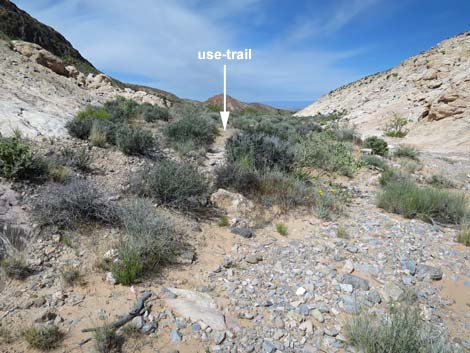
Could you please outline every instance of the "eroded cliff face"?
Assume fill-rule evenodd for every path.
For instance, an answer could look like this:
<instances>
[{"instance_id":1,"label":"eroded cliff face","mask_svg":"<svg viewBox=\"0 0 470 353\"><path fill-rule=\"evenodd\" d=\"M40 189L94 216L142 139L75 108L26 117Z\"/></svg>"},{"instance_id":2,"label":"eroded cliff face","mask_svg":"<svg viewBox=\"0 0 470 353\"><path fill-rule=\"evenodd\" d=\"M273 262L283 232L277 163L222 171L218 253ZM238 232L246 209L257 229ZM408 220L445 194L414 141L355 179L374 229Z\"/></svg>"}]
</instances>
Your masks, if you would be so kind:
<instances>
[{"instance_id":1,"label":"eroded cliff face","mask_svg":"<svg viewBox=\"0 0 470 353\"><path fill-rule=\"evenodd\" d=\"M153 94L143 91L117 87L109 77L100 73L86 75L79 71L72 65L67 65L59 58L36 44L20 41L9 42L0 40L0 133L4 135L10 135L14 129L19 129L27 136L62 136L66 134L65 125L80 109L90 104L100 104L119 96L134 99L139 102L146 102L168 107L171 103L162 95Z\"/></svg>"},{"instance_id":2,"label":"eroded cliff face","mask_svg":"<svg viewBox=\"0 0 470 353\"><path fill-rule=\"evenodd\" d=\"M397 115L408 119L410 132L402 142L413 144L432 151L470 151L470 32L466 32L446 40L427 51L406 60L401 64L387 71L366 77L335 90L322 97L316 102L296 114L298 116L311 116L345 110L346 114L344 120L356 125L359 131L365 135L381 135L386 124Z\"/></svg>"}]
</instances>

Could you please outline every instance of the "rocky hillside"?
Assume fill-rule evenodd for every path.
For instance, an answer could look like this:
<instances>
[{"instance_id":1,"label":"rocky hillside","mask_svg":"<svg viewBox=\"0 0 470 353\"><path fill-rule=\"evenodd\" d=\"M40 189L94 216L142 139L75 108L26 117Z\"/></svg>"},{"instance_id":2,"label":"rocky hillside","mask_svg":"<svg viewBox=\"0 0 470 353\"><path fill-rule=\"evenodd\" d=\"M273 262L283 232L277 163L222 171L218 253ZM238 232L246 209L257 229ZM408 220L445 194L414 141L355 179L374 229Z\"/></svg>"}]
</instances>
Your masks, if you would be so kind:
<instances>
[{"instance_id":1,"label":"rocky hillside","mask_svg":"<svg viewBox=\"0 0 470 353\"><path fill-rule=\"evenodd\" d=\"M238 100L230 96L227 96L227 110L238 112L246 110L255 110L261 112L278 114L279 113L287 113L287 110L275 108L268 105L263 104L259 103L245 103ZM223 109L223 94L218 94L208 99L205 103L211 106Z\"/></svg>"},{"instance_id":2,"label":"rocky hillside","mask_svg":"<svg viewBox=\"0 0 470 353\"><path fill-rule=\"evenodd\" d=\"M427 51L406 60L398 66L386 71L366 77L335 90L322 97L312 105L297 113L298 116L310 116L330 113L334 111L346 111L345 119L356 125L360 132L366 135L382 134L384 126L397 114L409 121L410 134L402 142L414 144L424 149L440 152L451 151L470 151L470 33L466 32L446 40Z\"/></svg>"},{"instance_id":3,"label":"rocky hillside","mask_svg":"<svg viewBox=\"0 0 470 353\"><path fill-rule=\"evenodd\" d=\"M84 71L89 72L97 72L96 68L78 52L66 38L54 29L38 21L22 10L18 8L15 4L8 0L0 0L0 32L2 32L11 39L18 39L29 42L34 43L39 45L53 54L63 59L69 64L73 64L79 67Z\"/></svg>"}]
</instances>

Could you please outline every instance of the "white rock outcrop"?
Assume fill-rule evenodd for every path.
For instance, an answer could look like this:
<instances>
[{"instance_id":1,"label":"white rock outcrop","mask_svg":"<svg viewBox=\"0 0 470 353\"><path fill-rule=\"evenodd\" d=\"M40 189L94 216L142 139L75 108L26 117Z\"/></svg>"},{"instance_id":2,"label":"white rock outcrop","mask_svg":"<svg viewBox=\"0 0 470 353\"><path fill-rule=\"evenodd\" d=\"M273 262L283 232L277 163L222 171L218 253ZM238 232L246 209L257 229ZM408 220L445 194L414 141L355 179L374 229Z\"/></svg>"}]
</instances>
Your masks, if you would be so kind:
<instances>
[{"instance_id":1,"label":"white rock outcrop","mask_svg":"<svg viewBox=\"0 0 470 353\"><path fill-rule=\"evenodd\" d=\"M336 111L346 111L344 120L356 125L362 135L382 135L385 125L397 114L409 120L410 133L402 142L416 145L420 148L440 152L452 151L459 152L470 152L470 32L466 32L446 40L427 51L406 60L396 67L351 83L333 91L322 97L316 102L296 114L298 116L312 116L318 114L326 114Z\"/></svg>"}]
</instances>

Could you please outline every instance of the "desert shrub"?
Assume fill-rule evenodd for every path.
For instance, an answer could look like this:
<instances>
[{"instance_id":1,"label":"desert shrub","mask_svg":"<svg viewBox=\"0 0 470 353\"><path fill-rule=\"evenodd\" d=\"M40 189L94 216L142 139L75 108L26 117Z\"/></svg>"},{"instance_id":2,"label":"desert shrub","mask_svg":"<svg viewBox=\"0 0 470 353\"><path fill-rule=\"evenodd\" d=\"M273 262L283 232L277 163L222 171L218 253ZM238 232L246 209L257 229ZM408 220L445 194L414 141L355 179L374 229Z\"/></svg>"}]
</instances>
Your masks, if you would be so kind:
<instances>
[{"instance_id":1,"label":"desert shrub","mask_svg":"<svg viewBox=\"0 0 470 353\"><path fill-rule=\"evenodd\" d=\"M285 236L288 234L288 229L286 225L282 223L277 223L276 226L276 230L280 235Z\"/></svg>"},{"instance_id":2,"label":"desert shrub","mask_svg":"<svg viewBox=\"0 0 470 353\"><path fill-rule=\"evenodd\" d=\"M356 126L344 125L336 125L331 128L331 131L335 138L339 141L345 141L354 142L357 140L359 140L359 136L356 130Z\"/></svg>"},{"instance_id":3,"label":"desert shrub","mask_svg":"<svg viewBox=\"0 0 470 353\"><path fill-rule=\"evenodd\" d=\"M249 195L255 192L259 189L260 180L258 172L253 168L250 161L243 163L243 161L239 161L231 164L226 164L216 169L216 184L218 188L230 189L238 191L245 195Z\"/></svg>"},{"instance_id":4,"label":"desert shrub","mask_svg":"<svg viewBox=\"0 0 470 353\"><path fill-rule=\"evenodd\" d=\"M325 114L318 114L314 116L313 116L309 118L313 120L317 123L321 125L325 125L340 120L345 114L345 112L331 112L333 113ZM305 118L308 119L308 117Z\"/></svg>"},{"instance_id":5,"label":"desert shrub","mask_svg":"<svg viewBox=\"0 0 470 353\"><path fill-rule=\"evenodd\" d=\"M61 273L60 273L63 283L68 286L73 286L79 284L84 284L83 274L81 273L79 269L69 265L68 265L61 269Z\"/></svg>"},{"instance_id":6,"label":"desert shrub","mask_svg":"<svg viewBox=\"0 0 470 353\"><path fill-rule=\"evenodd\" d=\"M149 154L151 150L155 147L155 140L151 132L137 128L133 128L125 126L122 126L116 131L115 140L117 146L124 154L129 155L145 155Z\"/></svg>"},{"instance_id":7,"label":"desert shrub","mask_svg":"<svg viewBox=\"0 0 470 353\"><path fill-rule=\"evenodd\" d=\"M409 158L413 160L418 160L419 155L419 151L415 148L414 147L402 145L398 147L394 153L395 158L396 157L404 157Z\"/></svg>"},{"instance_id":8,"label":"desert shrub","mask_svg":"<svg viewBox=\"0 0 470 353\"><path fill-rule=\"evenodd\" d=\"M63 183L67 181L67 179L71 177L72 173L72 169L70 167L52 163L49 165L48 172L49 178L58 183Z\"/></svg>"},{"instance_id":9,"label":"desert shrub","mask_svg":"<svg viewBox=\"0 0 470 353\"><path fill-rule=\"evenodd\" d=\"M365 155L360 157L360 162L367 166L371 166L375 167L380 170L384 171L387 167L387 165L385 161L380 157L376 155Z\"/></svg>"},{"instance_id":10,"label":"desert shrub","mask_svg":"<svg viewBox=\"0 0 470 353\"><path fill-rule=\"evenodd\" d=\"M110 114L105 108L101 107L92 106L88 106L83 110L77 113L76 118L76 119L81 120L88 120L92 121L97 120L107 120L111 118Z\"/></svg>"},{"instance_id":11,"label":"desert shrub","mask_svg":"<svg viewBox=\"0 0 470 353\"><path fill-rule=\"evenodd\" d=\"M28 145L23 140L19 131L17 130L12 137L0 137L0 176L9 179L19 180L30 179L36 179L46 174L47 170L47 167L41 159L33 155Z\"/></svg>"},{"instance_id":12,"label":"desert shrub","mask_svg":"<svg viewBox=\"0 0 470 353\"><path fill-rule=\"evenodd\" d=\"M403 159L399 162L402 169L411 174L415 173L420 170L421 170L423 166L421 163L414 160L407 159Z\"/></svg>"},{"instance_id":13,"label":"desert shrub","mask_svg":"<svg viewBox=\"0 0 470 353\"><path fill-rule=\"evenodd\" d=\"M129 246L123 245L119 250L118 260L112 264L111 270L116 281L121 284L126 285L130 285L134 283L139 277L141 277L144 271L144 267L140 259L139 254L137 250Z\"/></svg>"},{"instance_id":14,"label":"desert shrub","mask_svg":"<svg viewBox=\"0 0 470 353\"><path fill-rule=\"evenodd\" d=\"M274 169L285 171L290 170L293 166L294 158L294 154L289 144L275 137L256 133L241 133L233 136L227 140L225 156L227 163L232 164L241 160L245 160L253 166L253 168L259 171Z\"/></svg>"},{"instance_id":15,"label":"desert shrub","mask_svg":"<svg viewBox=\"0 0 470 353\"><path fill-rule=\"evenodd\" d=\"M60 152L59 156L57 159L57 163L61 165L67 166L78 170L85 171L89 171L91 161L91 157L86 148L83 148L76 150L69 148L63 148Z\"/></svg>"},{"instance_id":16,"label":"desert shrub","mask_svg":"<svg viewBox=\"0 0 470 353\"><path fill-rule=\"evenodd\" d=\"M227 227L229 224L229 220L227 216L222 216L218 219L217 223L219 227Z\"/></svg>"},{"instance_id":17,"label":"desert shrub","mask_svg":"<svg viewBox=\"0 0 470 353\"><path fill-rule=\"evenodd\" d=\"M405 127L406 126L408 122L406 118L404 118L397 114L394 114L394 118L387 124L384 130L386 136L393 137L403 138L407 135L408 131Z\"/></svg>"},{"instance_id":18,"label":"desert shrub","mask_svg":"<svg viewBox=\"0 0 470 353\"><path fill-rule=\"evenodd\" d=\"M162 160L150 168L145 170L137 176L133 182L133 187L136 193L142 196L154 198L161 204L171 207L187 210L196 210L201 208L206 204L209 191L209 184L206 178L193 166L188 164L184 164L171 160Z\"/></svg>"},{"instance_id":19,"label":"desert shrub","mask_svg":"<svg viewBox=\"0 0 470 353\"><path fill-rule=\"evenodd\" d=\"M127 99L123 97L117 97L115 100L109 101L104 104L104 108L107 113L112 121L116 123L123 123L127 122L136 117L139 111L139 107L138 103L131 99Z\"/></svg>"},{"instance_id":20,"label":"desert shrub","mask_svg":"<svg viewBox=\"0 0 470 353\"><path fill-rule=\"evenodd\" d=\"M426 182L431 185L438 188L455 188L455 184L452 181L441 175L432 175L431 177L427 178Z\"/></svg>"},{"instance_id":21,"label":"desert shrub","mask_svg":"<svg viewBox=\"0 0 470 353\"><path fill-rule=\"evenodd\" d=\"M427 353L431 352L436 353L448 353L455 352L448 343L444 341L440 332L432 326L421 319L418 308L403 304L399 306L395 305L391 306L389 314L381 316L369 314L362 314L351 319L346 326L346 335L351 345L366 353Z\"/></svg>"},{"instance_id":22,"label":"desert shrub","mask_svg":"<svg viewBox=\"0 0 470 353\"><path fill-rule=\"evenodd\" d=\"M313 191L310 185L303 180L296 177L295 175L289 174L277 170L275 171L269 171L260 175L258 189L252 196L261 203L269 207L275 205L276 205L286 211L299 206L308 206L314 203Z\"/></svg>"},{"instance_id":23,"label":"desert shrub","mask_svg":"<svg viewBox=\"0 0 470 353\"><path fill-rule=\"evenodd\" d=\"M218 129L216 123L211 119L203 115L189 114L184 116L181 119L169 124L164 131L164 134L167 139L174 147L178 148L178 145L184 143L191 142L198 147L204 147L213 143L218 133Z\"/></svg>"},{"instance_id":24,"label":"desert shrub","mask_svg":"<svg viewBox=\"0 0 470 353\"><path fill-rule=\"evenodd\" d=\"M136 199L131 201L124 207L120 211L120 219L127 236L127 242L135 249L137 249L141 260L146 268L154 268L172 260L176 254L178 245L175 231L167 219L157 214L150 200L144 199Z\"/></svg>"},{"instance_id":25,"label":"desert shrub","mask_svg":"<svg viewBox=\"0 0 470 353\"><path fill-rule=\"evenodd\" d=\"M336 236L339 238L344 239L348 239L349 237L349 235L347 229L342 225L338 225L337 229L336 230Z\"/></svg>"},{"instance_id":26,"label":"desert shrub","mask_svg":"<svg viewBox=\"0 0 470 353\"><path fill-rule=\"evenodd\" d=\"M391 183L396 182L404 182L409 180L410 179L408 175L406 175L399 170L392 168L386 167L383 171L379 179L379 182L381 186L385 186Z\"/></svg>"},{"instance_id":27,"label":"desert shrub","mask_svg":"<svg viewBox=\"0 0 470 353\"><path fill-rule=\"evenodd\" d=\"M93 124L93 120L89 119L82 119L74 118L74 119L68 122L67 122L65 126L69 134L73 137L84 140L88 139L90 135Z\"/></svg>"},{"instance_id":28,"label":"desert shrub","mask_svg":"<svg viewBox=\"0 0 470 353\"><path fill-rule=\"evenodd\" d=\"M408 180L401 180L387 182L378 196L378 207L394 213L400 214L408 218L418 217L426 221L438 222L452 224L459 224L468 213L468 209L467 202L463 194L454 193L429 187L422 187Z\"/></svg>"},{"instance_id":29,"label":"desert shrub","mask_svg":"<svg viewBox=\"0 0 470 353\"><path fill-rule=\"evenodd\" d=\"M465 219L467 220L464 220L461 228L459 233L457 237L457 241L462 244L466 246L470 246L470 221L469 219Z\"/></svg>"},{"instance_id":30,"label":"desert shrub","mask_svg":"<svg viewBox=\"0 0 470 353\"><path fill-rule=\"evenodd\" d=\"M32 274L32 270L27 264L24 258L18 255L13 255L5 258L0 261L0 268L5 272L6 276L13 279L22 280L26 279L28 276Z\"/></svg>"},{"instance_id":31,"label":"desert shrub","mask_svg":"<svg viewBox=\"0 0 470 353\"><path fill-rule=\"evenodd\" d=\"M54 183L49 185L42 190L34 201L35 215L39 222L44 225L54 225L63 228L70 228L81 223L95 222L106 223L113 222L116 218L115 208L108 204L104 197L95 186L85 180L73 178L65 184L58 184Z\"/></svg>"},{"instance_id":32,"label":"desert shrub","mask_svg":"<svg viewBox=\"0 0 470 353\"><path fill-rule=\"evenodd\" d=\"M323 133L312 133L302 140L296 147L296 162L301 167L306 167L317 168L329 172L339 173L346 176L352 176L357 169L358 165L352 153L352 146L347 143L338 141L333 138L330 133L325 132Z\"/></svg>"},{"instance_id":33,"label":"desert shrub","mask_svg":"<svg viewBox=\"0 0 470 353\"><path fill-rule=\"evenodd\" d=\"M386 156L388 153L388 145L386 141L376 136L372 136L370 137L369 137L364 140L363 147L372 149L372 153L378 155L382 156Z\"/></svg>"},{"instance_id":34,"label":"desert shrub","mask_svg":"<svg viewBox=\"0 0 470 353\"><path fill-rule=\"evenodd\" d=\"M169 111L167 108L163 108L156 105L153 105L148 103L144 103L139 107L139 111L145 121L150 123L159 120L165 121L169 121L170 116Z\"/></svg>"},{"instance_id":35,"label":"desert shrub","mask_svg":"<svg viewBox=\"0 0 470 353\"><path fill-rule=\"evenodd\" d=\"M22 333L22 335L31 348L33 348L45 351L54 349L58 347L64 336L64 333L60 330L58 326L54 325L43 325L41 326L32 326L26 329Z\"/></svg>"},{"instance_id":36,"label":"desert shrub","mask_svg":"<svg viewBox=\"0 0 470 353\"><path fill-rule=\"evenodd\" d=\"M116 329L109 324L105 324L94 331L93 336L94 336L96 349L98 353L117 353L122 351L122 347L124 343L124 338L116 333Z\"/></svg>"},{"instance_id":37,"label":"desert shrub","mask_svg":"<svg viewBox=\"0 0 470 353\"><path fill-rule=\"evenodd\" d=\"M89 138L90 141L93 146L101 147L105 147L107 140L108 131L106 127L106 125L102 124L100 120L95 120L92 125Z\"/></svg>"}]
</instances>

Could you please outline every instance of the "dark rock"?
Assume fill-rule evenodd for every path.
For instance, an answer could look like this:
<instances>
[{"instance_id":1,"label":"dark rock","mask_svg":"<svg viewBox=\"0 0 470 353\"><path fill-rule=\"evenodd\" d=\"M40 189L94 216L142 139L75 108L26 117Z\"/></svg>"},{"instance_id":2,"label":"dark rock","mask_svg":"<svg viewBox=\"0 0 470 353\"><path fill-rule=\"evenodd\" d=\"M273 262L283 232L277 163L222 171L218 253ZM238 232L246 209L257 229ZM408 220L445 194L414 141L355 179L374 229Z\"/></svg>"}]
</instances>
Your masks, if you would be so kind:
<instances>
[{"instance_id":1,"label":"dark rock","mask_svg":"<svg viewBox=\"0 0 470 353\"><path fill-rule=\"evenodd\" d=\"M420 278L428 277L433 280L441 280L443 275L442 269L428 265L421 264L417 266L416 273Z\"/></svg>"},{"instance_id":2,"label":"dark rock","mask_svg":"<svg viewBox=\"0 0 470 353\"><path fill-rule=\"evenodd\" d=\"M345 274L344 273L342 282L348 284L352 285L355 289L369 290L370 286L368 281L367 280L360 277L353 275Z\"/></svg>"},{"instance_id":3,"label":"dark rock","mask_svg":"<svg viewBox=\"0 0 470 353\"><path fill-rule=\"evenodd\" d=\"M232 228L231 231L234 234L236 234L241 236L245 238L252 238L253 236L252 230L248 228L240 227L234 227L236 228Z\"/></svg>"}]
</instances>

